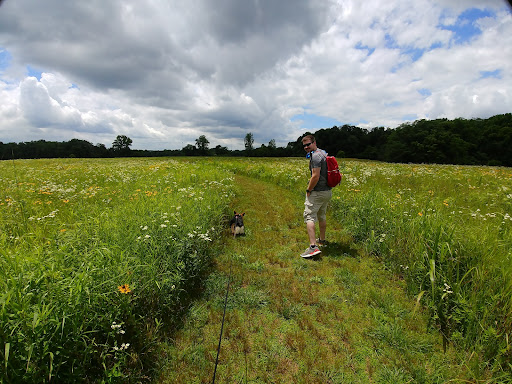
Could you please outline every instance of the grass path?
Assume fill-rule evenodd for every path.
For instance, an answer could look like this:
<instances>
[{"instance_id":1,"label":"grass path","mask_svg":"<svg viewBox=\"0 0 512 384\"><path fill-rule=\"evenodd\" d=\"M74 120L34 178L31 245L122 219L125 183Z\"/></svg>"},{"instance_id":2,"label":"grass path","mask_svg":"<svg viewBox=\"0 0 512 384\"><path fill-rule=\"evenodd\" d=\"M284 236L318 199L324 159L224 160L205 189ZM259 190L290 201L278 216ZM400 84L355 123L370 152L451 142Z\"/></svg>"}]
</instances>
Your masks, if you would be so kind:
<instances>
[{"instance_id":1,"label":"grass path","mask_svg":"<svg viewBox=\"0 0 512 384\"><path fill-rule=\"evenodd\" d=\"M304 260L299 255L308 245L302 217L302 204L292 192L260 180L236 176L239 194L232 209L245 212L246 236L233 239L226 232L221 254L215 261L215 269L208 279L204 296L192 306L183 326L162 353L163 357L158 383L212 383L228 279L231 278L223 336L215 383L442 383L467 376L451 350L443 354L440 336L437 332L427 332L426 315L414 310L414 301L404 293L402 281L385 270L382 264L361 252L338 225L328 226L328 239L332 242L317 260Z\"/></svg>"}]
</instances>

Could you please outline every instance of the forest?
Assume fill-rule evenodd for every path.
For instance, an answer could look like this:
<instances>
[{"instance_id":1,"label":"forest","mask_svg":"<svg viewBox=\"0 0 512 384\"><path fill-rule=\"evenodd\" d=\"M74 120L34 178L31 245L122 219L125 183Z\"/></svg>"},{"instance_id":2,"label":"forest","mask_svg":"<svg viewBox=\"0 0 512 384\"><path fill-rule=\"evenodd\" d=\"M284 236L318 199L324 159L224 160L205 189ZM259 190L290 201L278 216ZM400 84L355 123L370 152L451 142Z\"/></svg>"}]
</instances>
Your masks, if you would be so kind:
<instances>
[{"instance_id":1,"label":"forest","mask_svg":"<svg viewBox=\"0 0 512 384\"><path fill-rule=\"evenodd\" d=\"M512 113L495 115L487 119L467 119L459 118L452 120L447 119L421 120L405 123L396 128L377 127L369 129L348 125L323 128L311 133L315 135L319 147L340 158L348 158L377 160L386 162L475 165L512 166ZM73 139L67 142L56 142L43 140L15 143L0 143L0 159L56 158L143 157L183 156L236 156L259 157L291 157L304 155L300 136L296 141L288 143L286 147L277 147L274 140L255 148L252 133L248 133L244 139L245 150L231 150L219 145L210 149L208 139L203 135L196 139L195 145L189 143L181 149L171 150L134 150L130 148L133 140L123 135L118 136L109 149L103 144L93 144L85 140Z\"/></svg>"}]
</instances>

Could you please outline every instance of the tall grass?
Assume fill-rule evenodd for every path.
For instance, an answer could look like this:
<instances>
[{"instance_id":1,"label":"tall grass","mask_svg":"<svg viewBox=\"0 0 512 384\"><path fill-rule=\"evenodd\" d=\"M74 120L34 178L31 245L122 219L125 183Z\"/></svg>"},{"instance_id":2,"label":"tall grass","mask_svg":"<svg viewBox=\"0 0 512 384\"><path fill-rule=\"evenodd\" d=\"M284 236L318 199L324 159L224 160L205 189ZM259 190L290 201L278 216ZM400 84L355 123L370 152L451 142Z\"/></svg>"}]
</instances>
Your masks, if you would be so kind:
<instances>
[{"instance_id":1,"label":"tall grass","mask_svg":"<svg viewBox=\"0 0 512 384\"><path fill-rule=\"evenodd\" d=\"M241 173L271 181L297 192L297 206L301 204L308 177L307 162L302 159L209 159L30 160L0 163L0 284L0 382L138 382L151 366L153 348L165 329L179 322L180 316L208 268L212 254L212 240L219 234L234 187L230 173ZM356 241L406 280L410 294L431 313L431 326L438 328L447 346L473 351L473 357L467 363L476 378L492 378L499 381L511 381L512 257L512 172L507 168L386 164L373 162L345 161L342 165L344 180L333 192L332 215ZM375 336L384 337L389 330L385 327Z\"/></svg>"},{"instance_id":2,"label":"tall grass","mask_svg":"<svg viewBox=\"0 0 512 384\"><path fill-rule=\"evenodd\" d=\"M31 160L0 163L0 179L4 187L0 193L1 228L0 241L0 381L7 383L55 381L60 382L139 382L150 367L154 345L164 330L179 322L181 313L210 265L212 240L219 234L231 195L232 180L215 167L191 161L136 159L110 160Z\"/></svg>"},{"instance_id":3,"label":"tall grass","mask_svg":"<svg viewBox=\"0 0 512 384\"><path fill-rule=\"evenodd\" d=\"M380 258L407 282L409 291L421 305L430 310L432 326L440 330L446 348L450 345L475 352L468 364L477 378L492 372L493 377L507 377L511 381L512 363L512 298L512 170L508 168L396 164L347 160L341 164L344 179L341 185L333 190L332 215L368 252ZM268 180L272 180L284 187L297 190L298 200L302 195L308 178L307 161L300 159L270 160L240 160L236 162L227 162L225 166L231 170Z\"/></svg>"}]
</instances>

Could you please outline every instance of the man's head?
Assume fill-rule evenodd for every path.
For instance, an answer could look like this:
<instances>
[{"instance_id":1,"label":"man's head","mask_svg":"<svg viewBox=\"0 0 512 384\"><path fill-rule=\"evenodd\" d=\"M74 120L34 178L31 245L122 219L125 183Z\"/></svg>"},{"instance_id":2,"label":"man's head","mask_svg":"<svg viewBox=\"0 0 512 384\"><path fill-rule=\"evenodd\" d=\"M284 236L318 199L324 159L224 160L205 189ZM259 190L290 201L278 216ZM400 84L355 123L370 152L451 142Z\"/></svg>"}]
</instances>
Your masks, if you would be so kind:
<instances>
[{"instance_id":1,"label":"man's head","mask_svg":"<svg viewBox=\"0 0 512 384\"><path fill-rule=\"evenodd\" d=\"M306 152L310 152L316 150L317 148L315 137L312 135L307 135L302 138L302 143L303 147Z\"/></svg>"}]
</instances>

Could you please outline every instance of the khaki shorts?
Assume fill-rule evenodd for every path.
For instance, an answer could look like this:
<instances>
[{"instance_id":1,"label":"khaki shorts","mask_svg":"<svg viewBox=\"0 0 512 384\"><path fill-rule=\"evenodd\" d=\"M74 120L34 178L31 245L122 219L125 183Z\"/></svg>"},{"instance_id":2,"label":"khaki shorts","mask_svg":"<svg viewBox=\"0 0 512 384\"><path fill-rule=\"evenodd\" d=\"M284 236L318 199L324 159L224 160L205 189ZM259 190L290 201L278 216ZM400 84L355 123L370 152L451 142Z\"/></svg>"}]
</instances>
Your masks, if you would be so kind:
<instances>
[{"instance_id":1,"label":"khaki shorts","mask_svg":"<svg viewBox=\"0 0 512 384\"><path fill-rule=\"evenodd\" d=\"M332 196L332 190L328 190L326 191L312 191L308 198L306 195L304 214L303 214L305 223L309 221L326 221L326 214L327 208Z\"/></svg>"}]
</instances>

